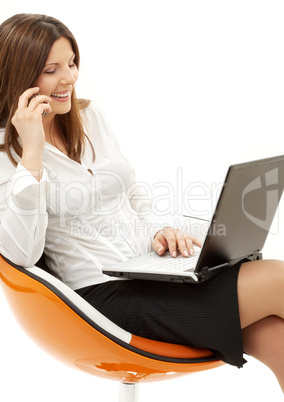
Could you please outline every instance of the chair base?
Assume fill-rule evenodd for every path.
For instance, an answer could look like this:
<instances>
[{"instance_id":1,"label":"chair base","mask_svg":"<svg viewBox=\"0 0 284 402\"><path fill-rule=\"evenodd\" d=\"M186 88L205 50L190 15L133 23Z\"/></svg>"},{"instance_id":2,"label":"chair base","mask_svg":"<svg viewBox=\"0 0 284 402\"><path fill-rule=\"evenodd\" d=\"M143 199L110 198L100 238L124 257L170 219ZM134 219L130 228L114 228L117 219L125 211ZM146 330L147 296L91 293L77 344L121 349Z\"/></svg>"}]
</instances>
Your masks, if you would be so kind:
<instances>
[{"instance_id":1,"label":"chair base","mask_svg":"<svg viewBox=\"0 0 284 402\"><path fill-rule=\"evenodd\" d=\"M120 383L119 394L119 402L138 402L138 391L139 385L136 383Z\"/></svg>"}]
</instances>

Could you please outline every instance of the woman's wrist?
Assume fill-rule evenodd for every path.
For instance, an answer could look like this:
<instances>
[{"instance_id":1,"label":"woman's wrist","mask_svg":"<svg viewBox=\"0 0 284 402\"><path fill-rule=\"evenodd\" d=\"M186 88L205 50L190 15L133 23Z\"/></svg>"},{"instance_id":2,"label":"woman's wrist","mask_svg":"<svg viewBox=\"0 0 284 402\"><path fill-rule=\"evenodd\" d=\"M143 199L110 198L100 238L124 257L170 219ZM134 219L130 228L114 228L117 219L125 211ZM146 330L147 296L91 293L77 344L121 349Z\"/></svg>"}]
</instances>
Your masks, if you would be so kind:
<instances>
[{"instance_id":1,"label":"woman's wrist","mask_svg":"<svg viewBox=\"0 0 284 402\"><path fill-rule=\"evenodd\" d=\"M42 152L37 150L36 152L34 151L23 150L23 153L21 161L21 165L25 167L35 178L36 180L40 181L42 174L43 169L42 168Z\"/></svg>"}]
</instances>

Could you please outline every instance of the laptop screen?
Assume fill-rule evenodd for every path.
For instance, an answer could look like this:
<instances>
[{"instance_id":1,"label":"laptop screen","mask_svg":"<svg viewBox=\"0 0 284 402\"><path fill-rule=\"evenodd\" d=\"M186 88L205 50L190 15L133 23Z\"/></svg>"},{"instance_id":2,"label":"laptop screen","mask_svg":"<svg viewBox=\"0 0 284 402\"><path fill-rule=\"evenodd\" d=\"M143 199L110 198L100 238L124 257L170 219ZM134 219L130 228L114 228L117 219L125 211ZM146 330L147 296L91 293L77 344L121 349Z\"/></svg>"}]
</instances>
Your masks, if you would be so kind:
<instances>
[{"instance_id":1,"label":"laptop screen","mask_svg":"<svg viewBox=\"0 0 284 402\"><path fill-rule=\"evenodd\" d=\"M246 257L250 255L255 251L261 251L265 242L280 201L284 185L284 156L270 158L231 166L228 171L216 208L215 212L208 230L207 236L202 249L197 268L197 272L201 272L204 267L212 267L223 264L230 261L235 261Z\"/></svg>"}]
</instances>

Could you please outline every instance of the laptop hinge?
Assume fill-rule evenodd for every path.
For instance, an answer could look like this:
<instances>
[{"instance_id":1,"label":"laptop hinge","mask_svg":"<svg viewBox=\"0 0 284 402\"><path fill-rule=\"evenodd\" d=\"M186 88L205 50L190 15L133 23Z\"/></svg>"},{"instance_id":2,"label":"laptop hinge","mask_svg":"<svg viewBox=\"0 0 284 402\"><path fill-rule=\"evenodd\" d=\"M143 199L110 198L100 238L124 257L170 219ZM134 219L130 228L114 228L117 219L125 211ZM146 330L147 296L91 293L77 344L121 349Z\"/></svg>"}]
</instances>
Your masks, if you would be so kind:
<instances>
[{"instance_id":1,"label":"laptop hinge","mask_svg":"<svg viewBox=\"0 0 284 402\"><path fill-rule=\"evenodd\" d=\"M252 254L246 257L240 258L235 260L228 263L221 264L213 267L209 267L207 266L202 268L202 272L198 275L197 273L198 278L204 280L202 281L207 280L234 265L241 261L248 261L261 260L262 258L262 254L259 250L255 250Z\"/></svg>"},{"instance_id":2,"label":"laptop hinge","mask_svg":"<svg viewBox=\"0 0 284 402\"><path fill-rule=\"evenodd\" d=\"M240 261L238 260L230 263L226 263L218 265L213 267L209 267L207 266L202 268L202 272L200 274L200 280L204 281L209 279L215 276L223 271L227 269L236 263Z\"/></svg>"},{"instance_id":3,"label":"laptop hinge","mask_svg":"<svg viewBox=\"0 0 284 402\"><path fill-rule=\"evenodd\" d=\"M263 259L262 254L260 251L261 250L255 250L251 256L247 257L247 259L252 261L257 260L261 260Z\"/></svg>"}]
</instances>

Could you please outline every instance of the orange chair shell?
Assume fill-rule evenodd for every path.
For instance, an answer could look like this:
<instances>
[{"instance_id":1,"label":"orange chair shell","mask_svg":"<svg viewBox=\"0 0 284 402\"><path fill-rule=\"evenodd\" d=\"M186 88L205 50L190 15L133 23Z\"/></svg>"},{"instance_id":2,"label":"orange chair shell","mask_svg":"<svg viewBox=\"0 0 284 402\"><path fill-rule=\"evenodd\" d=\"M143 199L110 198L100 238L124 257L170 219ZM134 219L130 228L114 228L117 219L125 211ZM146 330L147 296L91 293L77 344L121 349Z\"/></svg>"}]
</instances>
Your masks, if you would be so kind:
<instances>
[{"instance_id":1,"label":"orange chair shell","mask_svg":"<svg viewBox=\"0 0 284 402\"><path fill-rule=\"evenodd\" d=\"M166 379L187 373L215 368L224 363L216 359L209 350L169 344L145 339L131 334L112 323L104 317L72 290L51 275L36 267L25 269L15 266L0 256L0 283L17 320L31 338L50 354L67 365L78 368L92 374L103 377L116 379L126 383Z\"/></svg>"}]
</instances>

